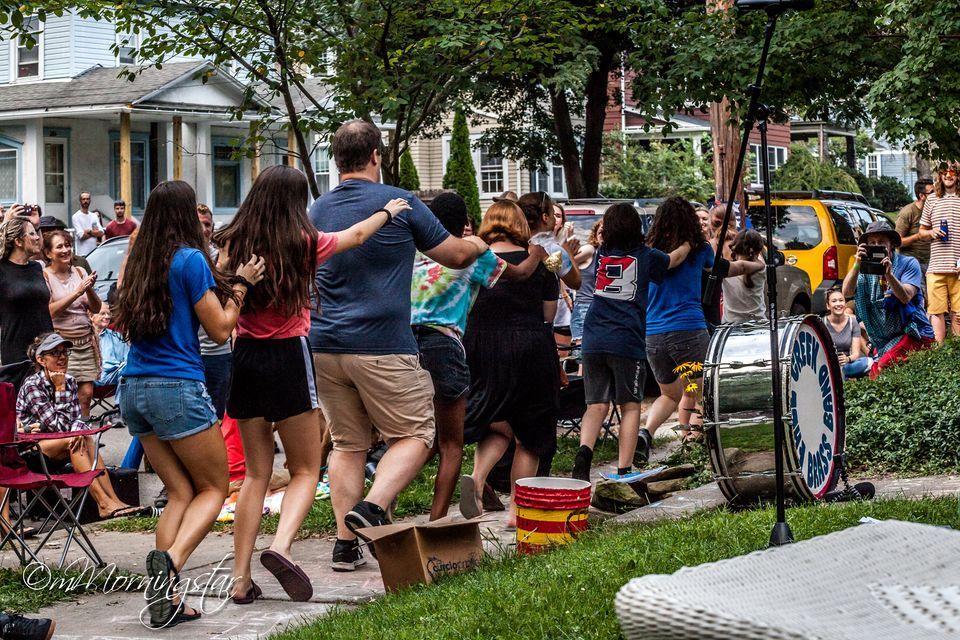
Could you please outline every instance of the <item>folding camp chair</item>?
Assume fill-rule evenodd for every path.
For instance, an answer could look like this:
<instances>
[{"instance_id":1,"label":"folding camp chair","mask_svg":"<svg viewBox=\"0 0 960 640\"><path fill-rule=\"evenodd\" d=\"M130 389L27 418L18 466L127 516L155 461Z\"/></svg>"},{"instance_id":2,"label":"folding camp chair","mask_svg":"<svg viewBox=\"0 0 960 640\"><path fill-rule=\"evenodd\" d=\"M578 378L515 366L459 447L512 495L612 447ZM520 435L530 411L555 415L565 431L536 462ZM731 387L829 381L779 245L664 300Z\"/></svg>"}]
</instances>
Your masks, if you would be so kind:
<instances>
[{"instance_id":1,"label":"folding camp chair","mask_svg":"<svg viewBox=\"0 0 960 640\"><path fill-rule=\"evenodd\" d=\"M560 389L558 415L558 426L565 431L562 437L568 437L574 432L579 433L581 426L581 421L586 408L584 381L583 376L568 375L568 385ZM615 443L618 437L612 432L611 427L619 422L619 411L615 404L612 412L601 426L601 438L610 436Z\"/></svg>"},{"instance_id":2,"label":"folding camp chair","mask_svg":"<svg viewBox=\"0 0 960 640\"><path fill-rule=\"evenodd\" d=\"M116 389L116 385L105 385L103 386L94 386L94 389L91 401L91 415L97 414L96 420L103 425L109 420L119 417L120 412L115 399Z\"/></svg>"},{"instance_id":3,"label":"folding camp chair","mask_svg":"<svg viewBox=\"0 0 960 640\"><path fill-rule=\"evenodd\" d=\"M0 528L5 534L0 542L0 549L9 541L23 564L33 561L40 562L38 555L55 531L62 528L68 533L57 568L63 568L70 547L74 539L84 552L99 568L105 565L77 518L88 496L90 484L105 471L96 468L98 453L93 460L94 467L91 471L52 474L47 467L46 460L40 451L39 442L78 436L97 436L97 451L101 434L113 426L107 425L95 428L61 433L17 433L16 424L14 386L9 383L0 383L0 487L6 489L0 503L0 509L8 500L12 491L34 491L26 506L12 523L7 521L0 510ZM48 513L41 530L52 524L34 549L22 535L26 515L40 504ZM31 449L38 451L42 472L30 471L21 451ZM61 492L65 489L71 489L71 499L66 499Z\"/></svg>"}]
</instances>

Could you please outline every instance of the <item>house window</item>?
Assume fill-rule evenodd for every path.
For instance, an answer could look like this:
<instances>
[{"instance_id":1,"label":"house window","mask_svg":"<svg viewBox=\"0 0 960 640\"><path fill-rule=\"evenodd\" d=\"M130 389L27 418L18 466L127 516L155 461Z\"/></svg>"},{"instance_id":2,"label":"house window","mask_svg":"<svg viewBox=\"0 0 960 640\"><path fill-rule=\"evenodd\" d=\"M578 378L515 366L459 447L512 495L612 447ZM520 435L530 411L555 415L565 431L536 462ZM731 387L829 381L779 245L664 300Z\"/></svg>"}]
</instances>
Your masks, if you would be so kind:
<instances>
[{"instance_id":1,"label":"house window","mask_svg":"<svg viewBox=\"0 0 960 640\"><path fill-rule=\"evenodd\" d=\"M233 157L238 148L227 139L215 139L213 141L213 193L214 199L213 203L214 209L236 209L241 204L241 159Z\"/></svg>"},{"instance_id":2,"label":"house window","mask_svg":"<svg viewBox=\"0 0 960 640\"><path fill-rule=\"evenodd\" d=\"M767 163L768 169L771 174L786 162L787 149L785 147L773 146L768 146ZM756 144L750 144L750 150L753 156L753 182L758 183L762 183L762 168L760 164L760 145Z\"/></svg>"},{"instance_id":3,"label":"house window","mask_svg":"<svg viewBox=\"0 0 960 640\"><path fill-rule=\"evenodd\" d=\"M19 37L16 44L16 78L40 78L42 41L41 25L37 16L32 16L24 19L23 24L23 31L30 34L34 41L32 47L27 47L26 43L21 44Z\"/></svg>"},{"instance_id":4,"label":"house window","mask_svg":"<svg viewBox=\"0 0 960 640\"><path fill-rule=\"evenodd\" d=\"M139 46L139 37L136 33L122 32L117 32L116 36L117 58L118 65L133 65L137 63L137 53Z\"/></svg>"},{"instance_id":5,"label":"house window","mask_svg":"<svg viewBox=\"0 0 960 640\"><path fill-rule=\"evenodd\" d=\"M0 202L7 204L19 201L19 186L20 182L19 173L19 147L4 142L0 139Z\"/></svg>"},{"instance_id":6,"label":"house window","mask_svg":"<svg viewBox=\"0 0 960 640\"><path fill-rule=\"evenodd\" d=\"M881 175L881 163L879 154L874 154L867 155L866 164L866 175L869 177L874 177L879 178Z\"/></svg>"},{"instance_id":7,"label":"house window","mask_svg":"<svg viewBox=\"0 0 960 640\"><path fill-rule=\"evenodd\" d=\"M313 167L318 188L321 194L328 192L331 188L333 182L331 169L331 165L328 146L325 145L318 148L314 154Z\"/></svg>"},{"instance_id":8,"label":"house window","mask_svg":"<svg viewBox=\"0 0 960 640\"><path fill-rule=\"evenodd\" d=\"M65 160L66 146L66 141L46 142L44 146L44 183L45 203L50 204L64 204L66 200L66 164Z\"/></svg>"},{"instance_id":9,"label":"house window","mask_svg":"<svg viewBox=\"0 0 960 640\"><path fill-rule=\"evenodd\" d=\"M504 181L504 159L500 156L491 154L486 147L479 148L479 164L480 192L489 194L493 193L497 194L501 193L505 190Z\"/></svg>"},{"instance_id":10,"label":"house window","mask_svg":"<svg viewBox=\"0 0 960 640\"><path fill-rule=\"evenodd\" d=\"M148 150L149 134L136 132L131 134L130 156L131 162L131 202L127 203L128 209L132 206L132 212L142 213L149 193L149 155ZM111 132L111 171L110 186L111 192L115 198L121 197L120 176L120 145L118 132Z\"/></svg>"},{"instance_id":11,"label":"house window","mask_svg":"<svg viewBox=\"0 0 960 640\"><path fill-rule=\"evenodd\" d=\"M531 191L541 191L549 193L550 195L565 196L566 192L563 165L551 164L547 165L546 171L540 170L530 172Z\"/></svg>"}]
</instances>

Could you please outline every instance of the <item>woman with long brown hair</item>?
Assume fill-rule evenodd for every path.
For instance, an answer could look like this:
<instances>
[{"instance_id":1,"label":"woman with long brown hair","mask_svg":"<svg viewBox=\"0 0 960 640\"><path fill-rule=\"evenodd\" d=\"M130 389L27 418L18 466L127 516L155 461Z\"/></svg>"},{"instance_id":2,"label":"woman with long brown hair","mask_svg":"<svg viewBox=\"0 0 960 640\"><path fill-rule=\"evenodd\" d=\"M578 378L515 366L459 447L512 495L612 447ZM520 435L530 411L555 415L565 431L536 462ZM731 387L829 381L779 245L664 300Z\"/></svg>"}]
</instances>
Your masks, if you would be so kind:
<instances>
[{"instance_id":1,"label":"woman with long brown hair","mask_svg":"<svg viewBox=\"0 0 960 640\"><path fill-rule=\"evenodd\" d=\"M226 496L228 477L225 448L215 413L206 390L198 337L199 326L203 327L214 341L225 342L233 331L247 292L263 276L263 259L251 254L245 263L237 258L236 275L230 281L213 266L196 212L196 194L186 182L174 181L160 183L149 195L138 237L129 255L115 313L116 326L132 343L119 389L121 414L131 434L138 437L170 497L156 527L156 549L147 554L146 567L150 579L147 594L150 627L166 627L200 618L200 613L187 607L175 590L181 568L214 523ZM221 250L221 260L230 260L226 251Z\"/></svg>"},{"instance_id":2,"label":"woman with long brown hair","mask_svg":"<svg viewBox=\"0 0 960 640\"><path fill-rule=\"evenodd\" d=\"M641 430L635 457L637 463L647 461L655 432L682 402L694 408L690 429L683 434L685 438L698 437L701 418L698 411L702 374L698 372L702 367L709 341L701 294L701 276L703 271L713 266L714 250L706 240L699 220L692 205L681 197L670 197L659 206L647 239L647 245L668 254L686 243L691 247L689 255L660 282L651 282L649 286L646 331L647 358L661 393L649 410L645 430ZM687 381L693 385L685 385L677 370L680 365L691 365L695 374Z\"/></svg>"},{"instance_id":3,"label":"woman with long brown hair","mask_svg":"<svg viewBox=\"0 0 960 640\"><path fill-rule=\"evenodd\" d=\"M102 302L93 287L97 277L97 273L89 273L81 267L73 266L73 240L65 230L56 230L43 235L44 253L49 265L43 271L50 293L49 310L56 332L71 342L73 346L67 372L75 379L78 386L78 398L82 415L88 418L95 380L99 379L101 364L98 340L89 314L99 313Z\"/></svg>"},{"instance_id":4,"label":"woman with long brown hair","mask_svg":"<svg viewBox=\"0 0 960 640\"><path fill-rule=\"evenodd\" d=\"M236 604L249 604L263 594L251 578L251 561L274 460L273 424L281 437L291 479L284 494L279 525L270 548L261 554L260 563L275 576L291 599L305 602L313 595L310 579L291 559L291 546L314 500L319 475L322 444L318 400L309 342L311 296L317 266L333 255L359 246L398 214L411 208L404 199L392 199L366 219L347 229L332 233L318 232L307 219L308 187L306 176L295 168L279 165L261 172L233 220L215 235L216 244L233 256L258 255L265 256L265 278L252 289L238 322L231 385L227 402L227 414L238 421L245 455L246 473L237 502L234 532L233 599ZM230 258L223 262L228 269L234 264Z\"/></svg>"},{"instance_id":5,"label":"woman with long brown hair","mask_svg":"<svg viewBox=\"0 0 960 640\"><path fill-rule=\"evenodd\" d=\"M559 388L559 370L552 329L559 292L558 279L541 264L527 280L513 282L501 280L492 288L481 290L469 316L464 342L471 377L465 429L465 443L477 443L473 474L461 478L461 512L469 518L481 514L479 495L489 473L515 439L517 445L511 473L513 479L536 475L541 456L552 456L556 447L556 424ZM521 209L512 202L501 200L490 207L484 217L478 234L499 257L512 264L519 264L528 257L527 245L531 232ZM512 499L510 523L515 523L515 510Z\"/></svg>"}]
</instances>

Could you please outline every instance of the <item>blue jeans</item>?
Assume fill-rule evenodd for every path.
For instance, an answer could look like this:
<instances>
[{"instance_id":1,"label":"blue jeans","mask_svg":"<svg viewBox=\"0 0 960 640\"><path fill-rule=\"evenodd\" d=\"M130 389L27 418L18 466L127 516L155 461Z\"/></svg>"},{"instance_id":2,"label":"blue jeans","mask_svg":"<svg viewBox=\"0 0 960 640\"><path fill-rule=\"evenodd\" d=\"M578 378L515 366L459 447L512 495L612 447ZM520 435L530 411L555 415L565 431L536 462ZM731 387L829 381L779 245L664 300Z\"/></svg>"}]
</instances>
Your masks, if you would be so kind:
<instances>
[{"instance_id":1,"label":"blue jeans","mask_svg":"<svg viewBox=\"0 0 960 640\"><path fill-rule=\"evenodd\" d=\"M578 340L582 339L585 318L589 309L591 300L584 302L578 297L575 301L571 314L571 320L570 325L571 335L573 340Z\"/></svg>"},{"instance_id":2,"label":"blue jeans","mask_svg":"<svg viewBox=\"0 0 960 640\"><path fill-rule=\"evenodd\" d=\"M218 423L215 410L203 383L195 380L144 376L128 377L121 377L119 385L122 391L120 398L121 414L131 435L135 436L154 435L163 440L180 439L200 432Z\"/></svg>"},{"instance_id":3,"label":"blue jeans","mask_svg":"<svg viewBox=\"0 0 960 640\"><path fill-rule=\"evenodd\" d=\"M869 371L873 364L872 358L865 356L863 356L842 366L842 371L845 379L858 378L866 375Z\"/></svg>"}]
</instances>

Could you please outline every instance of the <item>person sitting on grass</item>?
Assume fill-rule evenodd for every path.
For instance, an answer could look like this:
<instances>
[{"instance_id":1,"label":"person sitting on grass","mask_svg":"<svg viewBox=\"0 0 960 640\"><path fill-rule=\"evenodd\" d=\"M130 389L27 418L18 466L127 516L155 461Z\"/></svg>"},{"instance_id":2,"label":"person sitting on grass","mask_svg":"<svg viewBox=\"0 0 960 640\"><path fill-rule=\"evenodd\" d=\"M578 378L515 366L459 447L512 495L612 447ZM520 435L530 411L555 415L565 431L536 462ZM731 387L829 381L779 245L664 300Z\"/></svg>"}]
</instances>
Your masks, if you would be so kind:
<instances>
[{"instance_id":1,"label":"person sitting on grass","mask_svg":"<svg viewBox=\"0 0 960 640\"><path fill-rule=\"evenodd\" d=\"M870 224L861 236L855 262L843 282L842 292L845 297L855 297L857 317L862 321L879 357L870 370L871 379L876 378L881 370L907 357L909 353L930 346L934 339L934 331L924 309L924 301L921 289L922 275L918 261L897 251L901 243L901 237L884 222L877 221ZM868 275L861 272L861 263L867 256L867 246L883 246L887 251L881 263L886 272L882 275Z\"/></svg>"},{"instance_id":2,"label":"person sitting on grass","mask_svg":"<svg viewBox=\"0 0 960 640\"><path fill-rule=\"evenodd\" d=\"M88 428L81 416L77 381L66 372L73 343L52 332L39 335L28 349L28 354L37 371L25 380L18 394L16 405L17 417L25 429L38 425L40 431L46 433L79 431ZM52 460L70 460L76 472L85 472L94 468L94 459L98 470L105 467L93 438L88 436L70 437L66 434L63 438L44 440L39 443L41 452ZM118 498L107 474L102 474L91 483L91 495L97 504L101 519L135 515L141 512L142 508L127 505Z\"/></svg>"},{"instance_id":3,"label":"person sitting on grass","mask_svg":"<svg viewBox=\"0 0 960 640\"><path fill-rule=\"evenodd\" d=\"M862 377L869 371L873 364L873 359L862 351L862 347L860 323L854 315L846 313L846 302L841 289L833 289L827 293L827 304L828 312L824 318L824 323L832 337L842 370L845 379Z\"/></svg>"}]
</instances>

